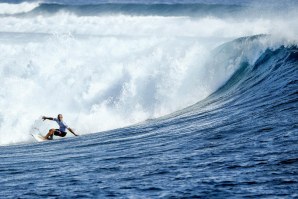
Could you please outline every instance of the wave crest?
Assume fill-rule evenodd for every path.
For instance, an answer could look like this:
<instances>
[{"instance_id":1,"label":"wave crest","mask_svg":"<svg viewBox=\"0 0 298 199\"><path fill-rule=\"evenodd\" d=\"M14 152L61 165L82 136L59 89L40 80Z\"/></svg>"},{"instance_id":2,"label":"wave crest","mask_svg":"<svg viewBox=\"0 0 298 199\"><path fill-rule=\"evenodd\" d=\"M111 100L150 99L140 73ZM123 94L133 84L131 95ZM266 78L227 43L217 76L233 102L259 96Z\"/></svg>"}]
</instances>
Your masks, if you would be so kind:
<instances>
[{"instance_id":1,"label":"wave crest","mask_svg":"<svg viewBox=\"0 0 298 199\"><path fill-rule=\"evenodd\" d=\"M18 4L0 3L0 15L4 15L9 14L9 15L13 14L17 14L29 12L40 6L40 3L34 3L24 2L19 4Z\"/></svg>"}]
</instances>

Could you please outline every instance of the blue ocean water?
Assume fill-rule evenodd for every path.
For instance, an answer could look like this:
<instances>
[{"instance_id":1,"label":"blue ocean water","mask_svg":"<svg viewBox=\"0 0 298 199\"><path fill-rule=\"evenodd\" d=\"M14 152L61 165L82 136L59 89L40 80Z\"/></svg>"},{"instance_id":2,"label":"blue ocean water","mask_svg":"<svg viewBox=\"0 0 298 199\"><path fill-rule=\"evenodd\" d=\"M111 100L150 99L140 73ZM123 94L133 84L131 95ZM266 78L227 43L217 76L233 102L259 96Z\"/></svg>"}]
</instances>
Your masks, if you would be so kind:
<instances>
[{"instance_id":1,"label":"blue ocean water","mask_svg":"<svg viewBox=\"0 0 298 199\"><path fill-rule=\"evenodd\" d=\"M286 16L296 16L295 10L287 10L285 16L281 9L273 14L271 8L256 16L253 8L246 9L247 2L226 1L225 5L217 5L218 1L212 1L212 6L203 1L191 2L195 4L169 5L162 1L157 5L140 2L136 5L118 3L91 6L95 1L83 1L83 6L76 1L48 2L44 4L29 6L28 10L23 7L10 8L1 15L0 46L7 53L2 57L1 74L2 81L0 123L0 178L0 198L193 198L298 198L298 67L297 22ZM40 143L16 133L30 125L32 121L18 120L13 112L18 111L17 117L25 116L30 119L42 114L58 112L62 109L68 115L80 114L79 120L72 119L74 125L86 124L95 127L86 130L82 128L81 136ZM141 105L141 111L149 116L133 124L125 123L122 128L98 132L101 126L116 118L115 123L127 122L124 118L140 114L134 111ZM132 65L135 61L153 70L143 70L134 65L132 71L123 67L119 72L114 62L109 60L106 55L125 65ZM193 92L206 91L207 95L197 99L200 95L184 95L188 97L194 96L193 102L183 101L184 90ZM157 110L167 108L175 105L175 111L153 117ZM160 27L168 28L167 23L185 28L182 34L175 28L167 32ZM257 21L253 24L259 34L242 27L243 22L249 26L249 20ZM104 89L99 85L100 79L114 85ZM56 88L59 92L58 98L50 98L47 91L54 94ZM282 27L273 32L275 23L269 24L274 19ZM109 27L115 32L105 32L97 26ZM219 22L221 28L213 32L208 26L217 26ZM179 90L178 95L167 95L159 89L174 93ZM63 80L65 87L54 84L58 80ZM136 22L136 30L125 29ZM204 29L197 32L195 28L203 25ZM20 23L15 26L3 20ZM180 64L188 65L187 69L179 68ZM30 108L30 115L21 107ZM75 99L67 101L66 97L71 95ZM202 18L208 22L196 24ZM122 73L115 83L109 79L118 77ZM173 65L161 69L159 65ZM116 53L105 54L116 48ZM35 101L37 94L43 100ZM41 84L41 91L34 85ZM205 58L204 64L200 65L200 60ZM13 133L7 132L7 127L11 128ZM212 47L206 49L197 45ZM170 80L170 86L163 83ZM129 24L124 23L128 16ZM233 29L232 34L226 29ZM111 77L104 79L111 72ZM133 57L131 51L138 55ZM176 105L177 100L183 104ZM177 74L187 74L181 77ZM133 79L138 79L134 85ZM202 89L196 89L202 84Z\"/></svg>"}]
</instances>

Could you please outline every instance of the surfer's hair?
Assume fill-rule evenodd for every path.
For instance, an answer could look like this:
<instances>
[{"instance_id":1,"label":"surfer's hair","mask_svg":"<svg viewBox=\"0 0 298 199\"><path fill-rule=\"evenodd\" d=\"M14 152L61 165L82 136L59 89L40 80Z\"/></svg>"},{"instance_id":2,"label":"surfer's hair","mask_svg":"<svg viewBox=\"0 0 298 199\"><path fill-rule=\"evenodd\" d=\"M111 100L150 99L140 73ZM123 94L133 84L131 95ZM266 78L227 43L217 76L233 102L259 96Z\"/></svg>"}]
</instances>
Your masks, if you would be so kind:
<instances>
[{"instance_id":1,"label":"surfer's hair","mask_svg":"<svg viewBox=\"0 0 298 199\"><path fill-rule=\"evenodd\" d=\"M62 114L58 114L57 117L57 118L60 122L59 116L61 115L62 117Z\"/></svg>"}]
</instances>

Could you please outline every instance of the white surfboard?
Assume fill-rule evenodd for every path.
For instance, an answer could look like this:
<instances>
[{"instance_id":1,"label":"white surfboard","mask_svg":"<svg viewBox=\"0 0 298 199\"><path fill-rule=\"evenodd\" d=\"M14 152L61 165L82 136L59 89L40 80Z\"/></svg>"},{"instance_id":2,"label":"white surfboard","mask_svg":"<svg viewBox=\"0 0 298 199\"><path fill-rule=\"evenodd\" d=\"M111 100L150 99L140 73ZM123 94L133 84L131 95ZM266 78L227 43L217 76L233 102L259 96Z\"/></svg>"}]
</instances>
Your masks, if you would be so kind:
<instances>
[{"instance_id":1,"label":"white surfboard","mask_svg":"<svg viewBox=\"0 0 298 199\"><path fill-rule=\"evenodd\" d=\"M35 141L41 142L46 141L49 139L45 139L42 135L38 134L30 134L37 140Z\"/></svg>"}]
</instances>

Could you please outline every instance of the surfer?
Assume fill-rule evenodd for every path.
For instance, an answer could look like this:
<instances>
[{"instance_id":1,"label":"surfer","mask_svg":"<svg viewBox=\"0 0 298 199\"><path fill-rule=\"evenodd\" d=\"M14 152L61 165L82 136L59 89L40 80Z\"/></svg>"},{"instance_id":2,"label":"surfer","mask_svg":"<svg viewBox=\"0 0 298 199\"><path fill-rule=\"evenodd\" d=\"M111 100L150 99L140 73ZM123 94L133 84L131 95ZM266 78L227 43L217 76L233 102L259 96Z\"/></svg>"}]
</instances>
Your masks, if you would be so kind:
<instances>
[{"instance_id":1,"label":"surfer","mask_svg":"<svg viewBox=\"0 0 298 199\"><path fill-rule=\"evenodd\" d=\"M68 127L63 120L63 118L62 114L60 114L56 117L58 118L47 117L43 116L42 119L44 120L49 119L47 120L52 120L57 122L59 126L59 129L50 129L48 133L44 138L47 139L53 139L53 135L62 137L66 136L67 132L66 134L66 129L67 129L73 134L76 136L78 136L72 129Z\"/></svg>"}]
</instances>

